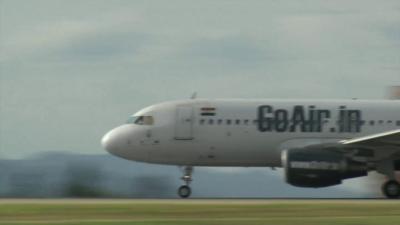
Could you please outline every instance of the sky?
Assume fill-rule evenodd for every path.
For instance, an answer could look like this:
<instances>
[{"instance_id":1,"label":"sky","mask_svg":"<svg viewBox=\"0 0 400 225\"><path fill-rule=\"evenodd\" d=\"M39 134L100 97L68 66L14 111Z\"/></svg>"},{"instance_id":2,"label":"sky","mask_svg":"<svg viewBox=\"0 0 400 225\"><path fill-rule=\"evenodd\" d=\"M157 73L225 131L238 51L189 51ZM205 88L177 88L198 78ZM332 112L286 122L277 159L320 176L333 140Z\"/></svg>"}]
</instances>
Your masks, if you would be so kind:
<instances>
[{"instance_id":1,"label":"sky","mask_svg":"<svg viewBox=\"0 0 400 225\"><path fill-rule=\"evenodd\" d=\"M189 98L196 91L201 98L347 98L380 99L385 97L385 87L400 84L400 0L322 1L309 0L295 1L257 0L241 1L237 0L169 1L141 0L105 1L71 0L67 1L49 0L24 1L20 0L0 0L0 158L18 158L30 156L42 152L69 152L89 154L105 154L100 145L101 136L108 130L125 122L129 115L148 105L168 100Z\"/></svg>"}]
</instances>

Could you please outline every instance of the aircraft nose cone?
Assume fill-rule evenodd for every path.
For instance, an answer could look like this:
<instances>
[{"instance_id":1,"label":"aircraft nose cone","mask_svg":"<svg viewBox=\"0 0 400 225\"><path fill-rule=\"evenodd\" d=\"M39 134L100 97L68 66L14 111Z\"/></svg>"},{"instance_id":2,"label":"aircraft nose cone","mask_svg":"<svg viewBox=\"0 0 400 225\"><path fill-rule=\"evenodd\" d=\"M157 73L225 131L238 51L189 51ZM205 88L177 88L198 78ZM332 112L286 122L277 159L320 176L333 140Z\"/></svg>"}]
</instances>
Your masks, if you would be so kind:
<instances>
[{"instance_id":1,"label":"aircraft nose cone","mask_svg":"<svg viewBox=\"0 0 400 225\"><path fill-rule=\"evenodd\" d=\"M135 126L130 124L126 124L115 128L108 132L102 137L101 142L102 147L108 152L113 155L119 157L131 160L143 161L147 160L148 152L143 150L139 144L140 138L142 135L141 131Z\"/></svg>"},{"instance_id":2,"label":"aircraft nose cone","mask_svg":"<svg viewBox=\"0 0 400 225\"><path fill-rule=\"evenodd\" d=\"M105 150L106 150L113 155L124 158L126 157L133 151L134 147L133 143L135 138L135 128L130 125L123 125L113 129L104 135L101 140L101 144Z\"/></svg>"},{"instance_id":3,"label":"aircraft nose cone","mask_svg":"<svg viewBox=\"0 0 400 225\"><path fill-rule=\"evenodd\" d=\"M109 152L109 153L114 154L118 151L119 147L118 146L118 139L116 136L116 132L113 130L110 131L104 135L101 141L101 144L103 148Z\"/></svg>"}]
</instances>

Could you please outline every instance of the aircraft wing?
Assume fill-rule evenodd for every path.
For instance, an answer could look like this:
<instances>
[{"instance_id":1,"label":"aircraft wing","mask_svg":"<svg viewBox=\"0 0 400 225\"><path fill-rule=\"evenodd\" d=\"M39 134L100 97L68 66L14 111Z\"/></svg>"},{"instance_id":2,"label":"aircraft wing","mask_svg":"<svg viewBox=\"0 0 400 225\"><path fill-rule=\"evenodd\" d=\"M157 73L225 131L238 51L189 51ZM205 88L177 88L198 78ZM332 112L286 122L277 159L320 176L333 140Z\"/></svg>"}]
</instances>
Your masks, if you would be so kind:
<instances>
[{"instance_id":1,"label":"aircraft wing","mask_svg":"<svg viewBox=\"0 0 400 225\"><path fill-rule=\"evenodd\" d=\"M365 136L351 139L341 140L334 142L328 142L317 144L313 143L308 145L307 144L302 148L306 148L310 150L314 150L323 149L329 151L334 151L341 152L347 156L351 158L360 157L365 157L373 161L379 161L391 157L394 159L400 159L400 129L396 130Z\"/></svg>"},{"instance_id":2,"label":"aircraft wing","mask_svg":"<svg viewBox=\"0 0 400 225\"><path fill-rule=\"evenodd\" d=\"M349 146L365 147L370 148L378 148L382 147L386 148L390 147L395 148L399 148L400 151L400 129L396 130L376 134L352 139L339 141L341 144Z\"/></svg>"}]
</instances>

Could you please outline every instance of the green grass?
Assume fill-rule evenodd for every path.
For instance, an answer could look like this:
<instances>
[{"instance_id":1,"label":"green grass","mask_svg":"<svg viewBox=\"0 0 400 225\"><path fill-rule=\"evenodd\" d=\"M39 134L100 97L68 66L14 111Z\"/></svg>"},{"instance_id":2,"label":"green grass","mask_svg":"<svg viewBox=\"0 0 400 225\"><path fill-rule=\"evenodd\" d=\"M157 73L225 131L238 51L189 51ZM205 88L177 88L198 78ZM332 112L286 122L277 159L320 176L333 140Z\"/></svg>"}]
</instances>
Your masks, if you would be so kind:
<instances>
[{"instance_id":1,"label":"green grass","mask_svg":"<svg viewBox=\"0 0 400 225\"><path fill-rule=\"evenodd\" d=\"M298 200L294 201L284 200L262 200L258 201L246 200L214 200L210 201L206 200L128 200L124 201L116 200L0 200L0 225L11 224L38 224L99 225L133 224L144 225L186 225L190 224L197 225L263 225L267 224L282 225L311 225L320 224L329 225L333 224L346 225L368 225L372 224L387 225L400 225L400 201L340 200L321 200L311 201Z\"/></svg>"}]
</instances>

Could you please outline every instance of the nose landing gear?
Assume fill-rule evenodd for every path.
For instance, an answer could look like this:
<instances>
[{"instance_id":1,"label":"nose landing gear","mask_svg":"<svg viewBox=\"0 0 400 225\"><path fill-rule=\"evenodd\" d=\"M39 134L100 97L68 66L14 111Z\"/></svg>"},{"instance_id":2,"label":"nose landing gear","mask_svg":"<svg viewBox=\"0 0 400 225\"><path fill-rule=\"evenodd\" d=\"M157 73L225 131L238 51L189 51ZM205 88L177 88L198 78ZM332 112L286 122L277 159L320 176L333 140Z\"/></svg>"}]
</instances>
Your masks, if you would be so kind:
<instances>
[{"instance_id":1,"label":"nose landing gear","mask_svg":"<svg viewBox=\"0 0 400 225\"><path fill-rule=\"evenodd\" d=\"M185 166L183 169L183 173L184 173L182 177L181 178L185 183L185 185L180 186L178 190L178 195L182 198L188 198L191 194L191 189L189 185L192 180L193 167L191 166Z\"/></svg>"}]
</instances>

